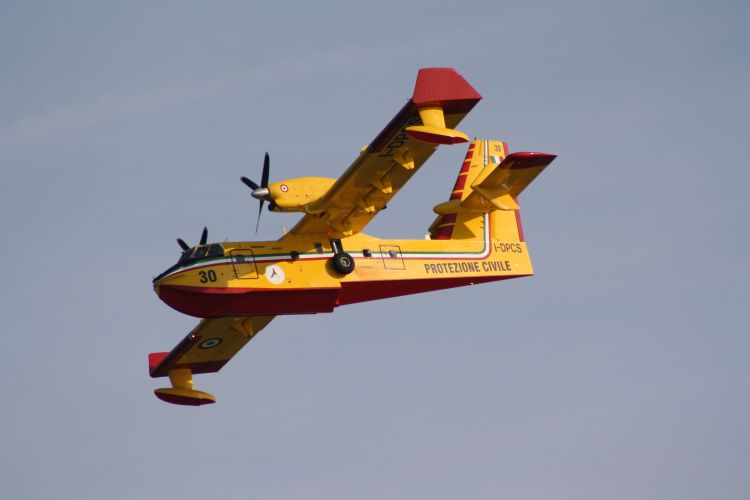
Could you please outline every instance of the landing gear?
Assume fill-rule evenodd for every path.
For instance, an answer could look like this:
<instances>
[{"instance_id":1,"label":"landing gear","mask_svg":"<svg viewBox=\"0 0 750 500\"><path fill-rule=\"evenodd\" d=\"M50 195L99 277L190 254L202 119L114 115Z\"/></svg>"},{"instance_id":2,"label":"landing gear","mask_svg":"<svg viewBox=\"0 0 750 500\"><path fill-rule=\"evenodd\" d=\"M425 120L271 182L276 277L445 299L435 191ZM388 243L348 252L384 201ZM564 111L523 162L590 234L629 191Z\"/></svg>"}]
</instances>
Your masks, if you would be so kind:
<instances>
[{"instance_id":1,"label":"landing gear","mask_svg":"<svg viewBox=\"0 0 750 500\"><path fill-rule=\"evenodd\" d=\"M334 270L341 275L345 275L349 274L354 270L355 266L354 259L347 252L335 253L331 260Z\"/></svg>"},{"instance_id":2,"label":"landing gear","mask_svg":"<svg viewBox=\"0 0 750 500\"><path fill-rule=\"evenodd\" d=\"M348 275L355 269L355 263L353 257L349 254L343 251L343 248L340 239L331 239L330 241L332 250L335 253L331 259L332 268L340 275Z\"/></svg>"}]
</instances>

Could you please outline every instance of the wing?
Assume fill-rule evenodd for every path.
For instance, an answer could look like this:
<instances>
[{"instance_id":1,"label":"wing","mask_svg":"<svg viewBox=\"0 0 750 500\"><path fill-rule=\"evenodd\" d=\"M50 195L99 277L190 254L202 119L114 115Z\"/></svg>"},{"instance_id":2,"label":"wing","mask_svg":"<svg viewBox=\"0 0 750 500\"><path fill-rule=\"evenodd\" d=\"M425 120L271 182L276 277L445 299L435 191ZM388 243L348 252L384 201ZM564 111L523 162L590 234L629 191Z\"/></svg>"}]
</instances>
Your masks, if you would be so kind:
<instances>
[{"instance_id":1,"label":"wing","mask_svg":"<svg viewBox=\"0 0 750 500\"><path fill-rule=\"evenodd\" d=\"M306 214L290 232L297 234L326 234L332 236L348 236L361 231L417 171L436 149L439 144L451 144L468 141L468 137L454 129L468 112L474 107L481 97L458 72L450 68L426 68L419 71L413 96L368 146L362 149L359 156L323 196L305 207Z\"/></svg>"},{"instance_id":2,"label":"wing","mask_svg":"<svg viewBox=\"0 0 750 500\"><path fill-rule=\"evenodd\" d=\"M176 404L191 405L200 405L216 402L212 395L204 392L194 390L192 386L192 374L217 372L248 342L274 318L274 316L252 316L250 317L229 317L214 319L204 319L170 352L150 353L149 358L150 375L155 378L169 376L173 388L156 389L155 394L162 400Z\"/></svg>"}]
</instances>

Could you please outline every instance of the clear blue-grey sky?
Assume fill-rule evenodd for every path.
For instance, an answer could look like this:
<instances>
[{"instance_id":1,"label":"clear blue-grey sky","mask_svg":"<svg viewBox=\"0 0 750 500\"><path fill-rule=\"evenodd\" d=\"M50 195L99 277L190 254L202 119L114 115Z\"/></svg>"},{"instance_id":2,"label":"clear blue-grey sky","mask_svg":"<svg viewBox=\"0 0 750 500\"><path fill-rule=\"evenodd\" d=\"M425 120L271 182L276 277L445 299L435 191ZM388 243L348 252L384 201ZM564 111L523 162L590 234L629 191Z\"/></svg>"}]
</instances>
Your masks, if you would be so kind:
<instances>
[{"instance_id":1,"label":"clear blue-grey sky","mask_svg":"<svg viewBox=\"0 0 750 500\"><path fill-rule=\"evenodd\" d=\"M747 2L608 1L457 2L113 2L0 2L0 238L2 253L0 380L0 497L17 499L248 498L277 499L572 499L670 500L745 499L750 491L750 339L748 335L750 176L744 152L750 112L750 9ZM151 278L178 258L177 235L193 243L207 224L212 240L252 239L257 207L238 177L258 178L264 150L271 153L273 178L339 175L410 96L418 67L455 66L485 97L460 127L471 136L508 140L511 149L557 153L559 157L522 196L524 224L537 275L531 278L352 306L327 315L278 318L218 374L196 377L197 386L217 395L218 404L196 409L163 404L151 392L164 382L147 377L147 353L171 349L196 321L164 306L151 290ZM433 218L431 207L447 198L465 149L441 149L369 228L373 235L421 238ZM260 230L271 239L296 218L266 213Z\"/></svg>"}]
</instances>

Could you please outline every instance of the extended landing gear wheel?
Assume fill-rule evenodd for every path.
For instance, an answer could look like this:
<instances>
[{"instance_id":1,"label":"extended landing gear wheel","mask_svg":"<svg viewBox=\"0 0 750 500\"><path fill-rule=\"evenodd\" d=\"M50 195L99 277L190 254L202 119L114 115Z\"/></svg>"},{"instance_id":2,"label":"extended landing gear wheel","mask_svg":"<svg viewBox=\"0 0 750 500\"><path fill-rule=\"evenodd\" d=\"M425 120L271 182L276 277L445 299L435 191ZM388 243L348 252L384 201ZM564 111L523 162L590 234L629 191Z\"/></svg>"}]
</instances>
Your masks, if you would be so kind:
<instances>
[{"instance_id":1,"label":"extended landing gear wheel","mask_svg":"<svg viewBox=\"0 0 750 500\"><path fill-rule=\"evenodd\" d=\"M334 254L331 260L333 268L338 274L345 275L350 274L354 270L355 266L354 260L349 253L344 252Z\"/></svg>"}]
</instances>

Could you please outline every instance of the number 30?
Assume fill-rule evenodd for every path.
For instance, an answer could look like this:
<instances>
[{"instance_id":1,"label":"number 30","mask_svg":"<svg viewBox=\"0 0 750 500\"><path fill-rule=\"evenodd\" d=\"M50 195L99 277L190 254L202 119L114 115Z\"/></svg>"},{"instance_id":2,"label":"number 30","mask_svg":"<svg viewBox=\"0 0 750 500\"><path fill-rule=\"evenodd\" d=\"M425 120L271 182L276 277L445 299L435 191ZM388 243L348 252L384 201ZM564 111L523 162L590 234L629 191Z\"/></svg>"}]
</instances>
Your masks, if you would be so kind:
<instances>
[{"instance_id":1,"label":"number 30","mask_svg":"<svg viewBox=\"0 0 750 500\"><path fill-rule=\"evenodd\" d=\"M205 271L199 271L200 282L203 283L212 282L216 282L217 278L216 274L214 270L208 270L207 272Z\"/></svg>"}]
</instances>

